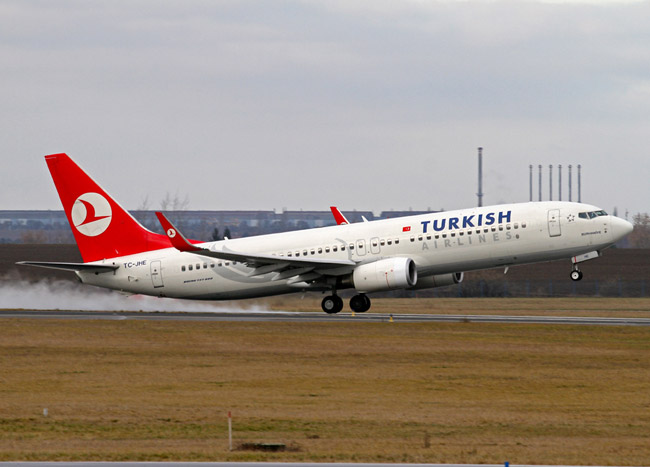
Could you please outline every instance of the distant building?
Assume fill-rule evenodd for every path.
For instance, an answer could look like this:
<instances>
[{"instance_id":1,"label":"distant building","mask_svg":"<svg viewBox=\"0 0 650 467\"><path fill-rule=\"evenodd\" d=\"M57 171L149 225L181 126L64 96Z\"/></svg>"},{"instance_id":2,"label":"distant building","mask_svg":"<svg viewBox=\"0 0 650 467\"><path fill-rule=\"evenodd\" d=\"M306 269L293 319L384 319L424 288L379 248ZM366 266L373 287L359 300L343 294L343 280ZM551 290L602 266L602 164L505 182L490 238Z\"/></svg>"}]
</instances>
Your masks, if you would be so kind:
<instances>
[{"instance_id":1,"label":"distant building","mask_svg":"<svg viewBox=\"0 0 650 467\"><path fill-rule=\"evenodd\" d=\"M207 241L212 240L216 228L219 235L223 236L225 229L229 230L233 238L336 225L331 211L283 211L279 213L272 211L214 211L185 210L165 212L187 237ZM74 243L73 235L64 212L60 210L25 210L21 211L5 210L0 212L0 243ZM362 222L364 217L368 221L422 214L436 211L383 211L380 216L375 216L372 211L354 211L343 211L343 215L352 223ZM137 211L129 211L146 228L159 233L163 233L155 215L155 211Z\"/></svg>"}]
</instances>

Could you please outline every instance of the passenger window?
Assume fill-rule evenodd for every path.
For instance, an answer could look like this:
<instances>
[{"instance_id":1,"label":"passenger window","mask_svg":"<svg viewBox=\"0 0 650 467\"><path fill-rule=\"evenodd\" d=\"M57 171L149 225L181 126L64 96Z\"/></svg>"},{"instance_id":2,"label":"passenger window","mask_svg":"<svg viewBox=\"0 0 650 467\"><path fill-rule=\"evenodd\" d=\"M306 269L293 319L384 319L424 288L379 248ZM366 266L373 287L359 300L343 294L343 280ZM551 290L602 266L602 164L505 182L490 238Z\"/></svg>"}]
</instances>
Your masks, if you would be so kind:
<instances>
[{"instance_id":1,"label":"passenger window","mask_svg":"<svg viewBox=\"0 0 650 467\"><path fill-rule=\"evenodd\" d=\"M400 240L399 239L395 239L395 244L399 244Z\"/></svg>"},{"instance_id":2,"label":"passenger window","mask_svg":"<svg viewBox=\"0 0 650 467\"><path fill-rule=\"evenodd\" d=\"M503 225L499 225L498 229L500 230L498 231L503 231L504 229L503 230Z\"/></svg>"},{"instance_id":3,"label":"passenger window","mask_svg":"<svg viewBox=\"0 0 650 467\"><path fill-rule=\"evenodd\" d=\"M193 265L189 265L188 267L189 271L192 271L193 269Z\"/></svg>"},{"instance_id":4,"label":"passenger window","mask_svg":"<svg viewBox=\"0 0 650 467\"><path fill-rule=\"evenodd\" d=\"M348 246L350 250L354 250L354 244L350 243L352 244L349 244Z\"/></svg>"},{"instance_id":5,"label":"passenger window","mask_svg":"<svg viewBox=\"0 0 650 467\"><path fill-rule=\"evenodd\" d=\"M455 232L453 232L449 235L452 237L455 237L456 236Z\"/></svg>"},{"instance_id":6,"label":"passenger window","mask_svg":"<svg viewBox=\"0 0 650 467\"><path fill-rule=\"evenodd\" d=\"M445 239L443 238L447 238L447 234L442 234L442 238Z\"/></svg>"},{"instance_id":7,"label":"passenger window","mask_svg":"<svg viewBox=\"0 0 650 467\"><path fill-rule=\"evenodd\" d=\"M415 237L413 236L411 236L410 239L411 242L414 242L415 241Z\"/></svg>"},{"instance_id":8,"label":"passenger window","mask_svg":"<svg viewBox=\"0 0 650 467\"><path fill-rule=\"evenodd\" d=\"M518 223L515 223L514 225L514 229L518 229L519 227Z\"/></svg>"},{"instance_id":9,"label":"passenger window","mask_svg":"<svg viewBox=\"0 0 650 467\"><path fill-rule=\"evenodd\" d=\"M387 245L392 245L392 240L388 239L387 241Z\"/></svg>"},{"instance_id":10,"label":"passenger window","mask_svg":"<svg viewBox=\"0 0 650 467\"><path fill-rule=\"evenodd\" d=\"M463 230L462 232L461 230L459 233L459 236L463 236L464 234Z\"/></svg>"},{"instance_id":11,"label":"passenger window","mask_svg":"<svg viewBox=\"0 0 650 467\"><path fill-rule=\"evenodd\" d=\"M300 256L300 252L295 252L295 256L298 257Z\"/></svg>"},{"instance_id":12,"label":"passenger window","mask_svg":"<svg viewBox=\"0 0 650 467\"><path fill-rule=\"evenodd\" d=\"M199 270L200 269L200 265L198 262L196 265L196 269Z\"/></svg>"},{"instance_id":13,"label":"passenger window","mask_svg":"<svg viewBox=\"0 0 650 467\"><path fill-rule=\"evenodd\" d=\"M431 238L431 235L427 235L426 239L427 237L427 240L431 240L432 236Z\"/></svg>"},{"instance_id":14,"label":"passenger window","mask_svg":"<svg viewBox=\"0 0 650 467\"><path fill-rule=\"evenodd\" d=\"M346 247L345 245L341 245L341 251L345 251Z\"/></svg>"},{"instance_id":15,"label":"passenger window","mask_svg":"<svg viewBox=\"0 0 650 467\"><path fill-rule=\"evenodd\" d=\"M496 232L496 227L492 227L491 230L492 232Z\"/></svg>"},{"instance_id":16,"label":"passenger window","mask_svg":"<svg viewBox=\"0 0 650 467\"><path fill-rule=\"evenodd\" d=\"M526 222L522 222L521 226L522 228L526 228L527 226Z\"/></svg>"},{"instance_id":17,"label":"passenger window","mask_svg":"<svg viewBox=\"0 0 650 467\"><path fill-rule=\"evenodd\" d=\"M511 228L510 224L507 224L506 227L507 230L511 230Z\"/></svg>"},{"instance_id":18,"label":"passenger window","mask_svg":"<svg viewBox=\"0 0 650 467\"><path fill-rule=\"evenodd\" d=\"M183 265L181 268L181 271L184 272L186 271L186 266Z\"/></svg>"},{"instance_id":19,"label":"passenger window","mask_svg":"<svg viewBox=\"0 0 650 467\"><path fill-rule=\"evenodd\" d=\"M471 231L467 231L467 235L472 235L472 231L470 230Z\"/></svg>"},{"instance_id":20,"label":"passenger window","mask_svg":"<svg viewBox=\"0 0 650 467\"><path fill-rule=\"evenodd\" d=\"M489 231L489 229L488 228L484 228L484 233L488 233Z\"/></svg>"},{"instance_id":21,"label":"passenger window","mask_svg":"<svg viewBox=\"0 0 650 467\"><path fill-rule=\"evenodd\" d=\"M328 253L330 252L330 247L325 247L325 252Z\"/></svg>"},{"instance_id":22,"label":"passenger window","mask_svg":"<svg viewBox=\"0 0 650 467\"><path fill-rule=\"evenodd\" d=\"M422 241L423 240L423 236L421 235L419 235L418 238L419 241Z\"/></svg>"},{"instance_id":23,"label":"passenger window","mask_svg":"<svg viewBox=\"0 0 650 467\"><path fill-rule=\"evenodd\" d=\"M207 267L207 263L203 263L203 268L206 269L207 269L208 265Z\"/></svg>"},{"instance_id":24,"label":"passenger window","mask_svg":"<svg viewBox=\"0 0 650 467\"><path fill-rule=\"evenodd\" d=\"M215 267L215 263L210 263L210 267L213 268Z\"/></svg>"},{"instance_id":25,"label":"passenger window","mask_svg":"<svg viewBox=\"0 0 650 467\"><path fill-rule=\"evenodd\" d=\"M292 257L292 252L288 252L287 255L288 257Z\"/></svg>"},{"instance_id":26,"label":"passenger window","mask_svg":"<svg viewBox=\"0 0 650 467\"><path fill-rule=\"evenodd\" d=\"M313 249L310 251L311 255L315 255L315 250Z\"/></svg>"},{"instance_id":27,"label":"passenger window","mask_svg":"<svg viewBox=\"0 0 650 467\"><path fill-rule=\"evenodd\" d=\"M436 234L435 237L436 240L440 238L439 234Z\"/></svg>"},{"instance_id":28,"label":"passenger window","mask_svg":"<svg viewBox=\"0 0 650 467\"><path fill-rule=\"evenodd\" d=\"M385 240L382 239L380 242L380 245L383 246L385 245Z\"/></svg>"},{"instance_id":29,"label":"passenger window","mask_svg":"<svg viewBox=\"0 0 650 467\"><path fill-rule=\"evenodd\" d=\"M335 244L332 248L333 253L334 252L337 252L338 248Z\"/></svg>"},{"instance_id":30,"label":"passenger window","mask_svg":"<svg viewBox=\"0 0 650 467\"><path fill-rule=\"evenodd\" d=\"M322 254L323 250L322 248L318 248L318 253L321 254Z\"/></svg>"}]
</instances>

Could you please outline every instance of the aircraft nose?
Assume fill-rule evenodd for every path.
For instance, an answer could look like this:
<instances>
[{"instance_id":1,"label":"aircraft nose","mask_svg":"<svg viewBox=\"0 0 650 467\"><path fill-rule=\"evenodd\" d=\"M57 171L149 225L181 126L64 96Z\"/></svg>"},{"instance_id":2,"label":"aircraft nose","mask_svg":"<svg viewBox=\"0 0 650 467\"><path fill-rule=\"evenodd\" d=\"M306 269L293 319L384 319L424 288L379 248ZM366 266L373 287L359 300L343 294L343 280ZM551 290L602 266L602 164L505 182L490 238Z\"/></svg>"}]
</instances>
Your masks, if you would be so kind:
<instances>
[{"instance_id":1,"label":"aircraft nose","mask_svg":"<svg viewBox=\"0 0 650 467\"><path fill-rule=\"evenodd\" d=\"M633 224L623 219L611 215L611 220L612 234L615 241L617 241L629 234L633 231Z\"/></svg>"}]
</instances>

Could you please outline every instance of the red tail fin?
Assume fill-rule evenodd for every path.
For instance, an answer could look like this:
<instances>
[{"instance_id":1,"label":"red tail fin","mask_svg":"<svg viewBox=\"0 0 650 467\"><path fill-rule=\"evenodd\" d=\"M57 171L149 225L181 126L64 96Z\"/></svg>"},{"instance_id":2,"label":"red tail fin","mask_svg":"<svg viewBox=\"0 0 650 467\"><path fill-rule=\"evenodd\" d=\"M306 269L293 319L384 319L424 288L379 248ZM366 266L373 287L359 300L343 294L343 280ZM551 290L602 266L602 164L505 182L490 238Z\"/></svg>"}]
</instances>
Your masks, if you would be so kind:
<instances>
[{"instance_id":1,"label":"red tail fin","mask_svg":"<svg viewBox=\"0 0 650 467\"><path fill-rule=\"evenodd\" d=\"M170 242L166 236L154 233L146 229L116 202L66 154L47 155L45 158L84 262L89 262L171 247Z\"/></svg>"}]
</instances>

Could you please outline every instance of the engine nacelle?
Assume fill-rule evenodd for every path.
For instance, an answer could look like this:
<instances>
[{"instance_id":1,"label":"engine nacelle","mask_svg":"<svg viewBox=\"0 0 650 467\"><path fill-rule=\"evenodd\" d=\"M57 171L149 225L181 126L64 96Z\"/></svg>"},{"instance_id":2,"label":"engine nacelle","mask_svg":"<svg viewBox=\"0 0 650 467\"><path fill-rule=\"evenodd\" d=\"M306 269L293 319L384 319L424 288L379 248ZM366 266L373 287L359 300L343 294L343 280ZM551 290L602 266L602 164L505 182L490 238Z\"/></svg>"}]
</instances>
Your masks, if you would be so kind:
<instances>
[{"instance_id":1,"label":"engine nacelle","mask_svg":"<svg viewBox=\"0 0 650 467\"><path fill-rule=\"evenodd\" d=\"M415 263L412 259L403 257L396 257L394 258L389 258L358 266L353 272L352 277L353 286L358 292L363 293L383 291L413 287L417 281L417 271Z\"/></svg>"},{"instance_id":2,"label":"engine nacelle","mask_svg":"<svg viewBox=\"0 0 650 467\"><path fill-rule=\"evenodd\" d=\"M457 284L462 282L464 277L464 273L460 272L461 273L455 273L435 275L431 276L419 277L415 286L409 288L413 290L432 288L447 286Z\"/></svg>"}]
</instances>

